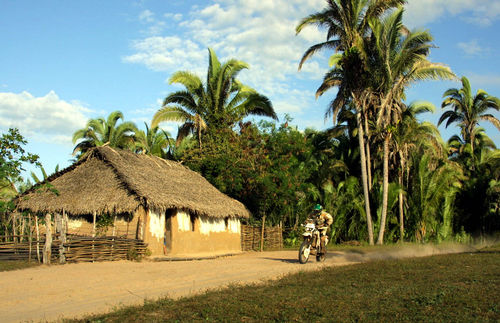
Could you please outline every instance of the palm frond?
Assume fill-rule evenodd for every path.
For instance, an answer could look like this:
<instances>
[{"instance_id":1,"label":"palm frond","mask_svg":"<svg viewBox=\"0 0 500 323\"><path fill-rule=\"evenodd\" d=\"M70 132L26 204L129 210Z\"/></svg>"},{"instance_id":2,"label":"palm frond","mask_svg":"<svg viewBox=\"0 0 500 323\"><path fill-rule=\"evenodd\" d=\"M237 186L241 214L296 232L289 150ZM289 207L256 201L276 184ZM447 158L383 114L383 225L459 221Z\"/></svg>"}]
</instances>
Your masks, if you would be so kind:
<instances>
[{"instance_id":1,"label":"palm frond","mask_svg":"<svg viewBox=\"0 0 500 323\"><path fill-rule=\"evenodd\" d=\"M159 123L167 121L180 122L193 121L194 115L187 113L182 107L178 106L165 106L158 110L153 117L151 124L152 127L158 127Z\"/></svg>"}]
</instances>

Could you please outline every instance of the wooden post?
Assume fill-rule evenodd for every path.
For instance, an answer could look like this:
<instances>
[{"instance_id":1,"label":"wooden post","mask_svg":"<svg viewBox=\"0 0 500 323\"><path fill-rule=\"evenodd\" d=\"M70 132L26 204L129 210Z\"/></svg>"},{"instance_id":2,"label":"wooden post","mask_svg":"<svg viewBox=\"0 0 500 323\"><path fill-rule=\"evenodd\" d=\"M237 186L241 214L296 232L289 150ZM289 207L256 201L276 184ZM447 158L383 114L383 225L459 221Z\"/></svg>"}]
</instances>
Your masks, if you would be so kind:
<instances>
[{"instance_id":1,"label":"wooden post","mask_svg":"<svg viewBox=\"0 0 500 323\"><path fill-rule=\"evenodd\" d=\"M12 227L13 239L15 245L16 243L16 233L17 219L17 215L18 214L14 213L12 215Z\"/></svg>"},{"instance_id":2,"label":"wooden post","mask_svg":"<svg viewBox=\"0 0 500 323\"><path fill-rule=\"evenodd\" d=\"M148 223L149 211L144 208L141 208L143 213L143 218L142 233L142 237L141 239L146 242L147 238L146 236Z\"/></svg>"},{"instance_id":3,"label":"wooden post","mask_svg":"<svg viewBox=\"0 0 500 323\"><path fill-rule=\"evenodd\" d=\"M143 215L139 213L140 211L138 210L138 217L136 231L136 239L142 239L142 232L143 222L141 217Z\"/></svg>"},{"instance_id":4,"label":"wooden post","mask_svg":"<svg viewBox=\"0 0 500 323\"><path fill-rule=\"evenodd\" d=\"M20 242L24 242L25 228L25 226L26 220L24 216L21 216L21 220L20 235Z\"/></svg>"},{"instance_id":5,"label":"wooden post","mask_svg":"<svg viewBox=\"0 0 500 323\"><path fill-rule=\"evenodd\" d=\"M280 221L279 228L279 239L280 249L279 247L280 251L283 247L283 240L282 235L283 231L282 227L283 229L283 221Z\"/></svg>"},{"instance_id":6,"label":"wooden post","mask_svg":"<svg viewBox=\"0 0 500 323\"><path fill-rule=\"evenodd\" d=\"M93 230L92 237L95 238L96 236L96 211L94 211L93 214ZM94 239L92 242L92 262L94 262L95 252L95 248Z\"/></svg>"},{"instance_id":7,"label":"wooden post","mask_svg":"<svg viewBox=\"0 0 500 323\"><path fill-rule=\"evenodd\" d=\"M46 264L50 264L51 260L52 237L51 220L51 216L48 212L45 217L46 233L45 243L43 253L43 263Z\"/></svg>"},{"instance_id":8,"label":"wooden post","mask_svg":"<svg viewBox=\"0 0 500 323\"><path fill-rule=\"evenodd\" d=\"M55 225L55 234L57 234L61 232L62 223L61 220L61 215L59 213L55 213L54 219Z\"/></svg>"},{"instance_id":9,"label":"wooden post","mask_svg":"<svg viewBox=\"0 0 500 323\"><path fill-rule=\"evenodd\" d=\"M68 220L68 216L64 209L63 210L63 221L65 230L65 234L66 244L68 241L68 237L67 237L69 230ZM69 251L70 247L68 246L69 247L65 247L65 254Z\"/></svg>"},{"instance_id":10,"label":"wooden post","mask_svg":"<svg viewBox=\"0 0 500 323\"><path fill-rule=\"evenodd\" d=\"M117 216L115 214L113 221L113 228L112 237L111 254L111 259L110 259L112 262L114 255L115 237L116 233L116 220Z\"/></svg>"},{"instance_id":11,"label":"wooden post","mask_svg":"<svg viewBox=\"0 0 500 323\"><path fill-rule=\"evenodd\" d=\"M37 259L39 263L40 261L40 236L39 232L38 217L39 216L35 215L35 224L36 230L37 250Z\"/></svg>"},{"instance_id":12,"label":"wooden post","mask_svg":"<svg viewBox=\"0 0 500 323\"><path fill-rule=\"evenodd\" d=\"M115 236L116 234L116 221L117 217L115 214L113 222L113 227L112 236Z\"/></svg>"},{"instance_id":13,"label":"wooden post","mask_svg":"<svg viewBox=\"0 0 500 323\"><path fill-rule=\"evenodd\" d=\"M56 240L59 240L59 258L61 254L61 231L62 227L61 214L57 213L55 213L54 216L54 229L55 227L54 233L55 233L53 238Z\"/></svg>"},{"instance_id":14,"label":"wooden post","mask_svg":"<svg viewBox=\"0 0 500 323\"><path fill-rule=\"evenodd\" d=\"M31 219L31 215L32 214L28 213L28 218L29 236L29 248L28 261L31 262L32 246L32 232Z\"/></svg>"},{"instance_id":15,"label":"wooden post","mask_svg":"<svg viewBox=\"0 0 500 323\"><path fill-rule=\"evenodd\" d=\"M262 219L262 224L261 237L261 241L260 250L262 253L264 246L264 235L265 227L266 215L265 213Z\"/></svg>"},{"instance_id":16,"label":"wooden post","mask_svg":"<svg viewBox=\"0 0 500 323\"><path fill-rule=\"evenodd\" d=\"M96 237L96 211L94 211L93 214L93 228L92 237Z\"/></svg>"},{"instance_id":17,"label":"wooden post","mask_svg":"<svg viewBox=\"0 0 500 323\"><path fill-rule=\"evenodd\" d=\"M68 216L64 209L63 210L63 217L66 233L67 235L69 231L68 220Z\"/></svg>"},{"instance_id":18,"label":"wooden post","mask_svg":"<svg viewBox=\"0 0 500 323\"><path fill-rule=\"evenodd\" d=\"M59 249L59 261L62 265L66 262L65 253L65 249L64 244L66 244L66 226L64 222L64 216L65 212L63 209L63 217L59 214L57 214L57 225L59 233L59 238L60 242Z\"/></svg>"}]
</instances>

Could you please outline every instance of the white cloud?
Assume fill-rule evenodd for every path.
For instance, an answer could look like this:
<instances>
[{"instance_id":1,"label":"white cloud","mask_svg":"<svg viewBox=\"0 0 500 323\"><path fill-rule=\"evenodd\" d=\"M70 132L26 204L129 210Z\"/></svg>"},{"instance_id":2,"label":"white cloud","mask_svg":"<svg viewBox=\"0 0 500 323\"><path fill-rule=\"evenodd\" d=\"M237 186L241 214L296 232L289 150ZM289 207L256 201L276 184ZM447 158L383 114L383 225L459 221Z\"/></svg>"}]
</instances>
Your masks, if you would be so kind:
<instances>
[{"instance_id":1,"label":"white cloud","mask_svg":"<svg viewBox=\"0 0 500 323\"><path fill-rule=\"evenodd\" d=\"M405 23L411 27L420 27L437 20L445 15L452 16L459 16L467 22L483 26L488 26L500 18L500 2L497 0L415 0L409 0L406 9Z\"/></svg>"},{"instance_id":2,"label":"white cloud","mask_svg":"<svg viewBox=\"0 0 500 323\"><path fill-rule=\"evenodd\" d=\"M155 21L154 16L154 14L149 10L143 10L139 15L139 20L144 22L151 23Z\"/></svg>"},{"instance_id":3,"label":"white cloud","mask_svg":"<svg viewBox=\"0 0 500 323\"><path fill-rule=\"evenodd\" d=\"M313 91L296 91L296 84L290 84L290 79L308 79L315 89L320 82L323 74L328 65L328 57L320 53L306 63L300 72L297 71L299 62L306 49L312 45L325 40L325 33L314 27L305 28L298 36L295 32L295 27L302 18L325 7L325 0L222 0L202 6L193 6L190 12L184 15L177 15L169 13L161 15L169 27L160 34L152 35L134 41L131 46L133 53L122 58L124 62L144 65L151 70L172 73L179 70L189 70L204 78L208 62L208 47L214 48L221 62L233 57L251 65L249 69L241 72L239 77L242 82L251 86L271 99L279 116L289 112L294 118L301 115L305 118L318 118L323 122L323 113L316 114L306 113L315 104ZM170 28L172 21L177 21L175 28ZM160 22L158 18L152 24ZM161 17L157 13L154 17Z\"/></svg>"},{"instance_id":4,"label":"white cloud","mask_svg":"<svg viewBox=\"0 0 500 323\"><path fill-rule=\"evenodd\" d=\"M132 52L123 58L124 62L144 65L151 70L172 73L179 70L189 70L203 77L207 67L207 47L213 48L222 61L232 57L248 62L250 69L241 72L239 76L241 81L253 87L270 98L279 114L288 113L306 124L313 118L322 124L325 106L322 102L314 101L314 91L321 81L321 77L328 67L328 53L319 53L305 63L300 73L297 71L298 63L306 49L312 45L325 40L325 31L311 26L302 30L298 36L295 32L295 27L300 20L310 14L319 11L326 6L325 0L218 0L191 7L191 11L185 14L142 12L145 20L153 26L162 23L169 28L161 28L141 39L135 40L131 45ZM456 17L470 23L485 25L491 24L500 17L500 0L409 0L404 21L411 27L422 26L435 21L446 15ZM475 41L457 45L472 57L488 51ZM297 91L299 81L308 80L307 86L312 90Z\"/></svg>"},{"instance_id":5,"label":"white cloud","mask_svg":"<svg viewBox=\"0 0 500 323\"><path fill-rule=\"evenodd\" d=\"M206 61L206 56L205 49L200 48L198 44L190 40L182 39L176 36L165 36L167 37L154 36L133 42L132 46L136 53L132 55L123 58L123 62L134 63L139 63L145 65L152 70L157 71L172 71L181 69L192 70L196 67L200 66L200 62Z\"/></svg>"},{"instance_id":6,"label":"white cloud","mask_svg":"<svg viewBox=\"0 0 500 323\"><path fill-rule=\"evenodd\" d=\"M184 15L162 14L163 20L169 27L160 34L152 35L134 41L131 45L133 52L129 55L122 58L124 62L144 65L151 70L172 73L179 70L188 70L194 72L204 78L208 62L207 46L213 48L221 61L234 58L247 62L251 68L241 72L239 77L242 82L251 86L270 98L281 120L286 112L298 123L306 127L321 129L326 127L324 119L324 104L315 100L314 93L328 64L328 56L320 52L303 65L301 72L297 71L299 61L307 48L314 44L324 41L325 32L314 27L304 28L298 36L295 32L295 27L302 18L325 7L325 0L221 0L204 6L192 6L190 12ZM172 134L177 133L177 124L170 123L161 125ZM137 115L136 121L142 120L143 115ZM302 80L307 80L305 86ZM174 27L171 22L176 22Z\"/></svg>"},{"instance_id":7,"label":"white cloud","mask_svg":"<svg viewBox=\"0 0 500 323\"><path fill-rule=\"evenodd\" d=\"M142 32L148 35L157 35L161 33L164 29L166 27L166 23L164 21L158 20L155 18L155 14L149 10L146 10L148 9L142 11L139 15L139 21L147 25L147 29Z\"/></svg>"},{"instance_id":8,"label":"white cloud","mask_svg":"<svg viewBox=\"0 0 500 323\"><path fill-rule=\"evenodd\" d=\"M180 13L172 14L174 13L168 13L164 14L164 17L169 19L173 19L175 21L180 21L182 19L183 15Z\"/></svg>"},{"instance_id":9,"label":"white cloud","mask_svg":"<svg viewBox=\"0 0 500 323\"><path fill-rule=\"evenodd\" d=\"M36 97L25 91L19 94L6 92L0 93L0 128L5 129L12 127L17 127L25 137L32 138L39 141L57 143L71 146L71 135L77 130L84 127L88 118L84 115L90 111L80 103L76 102L68 102L60 99L54 91L50 91L47 95L40 97Z\"/></svg>"},{"instance_id":10,"label":"white cloud","mask_svg":"<svg viewBox=\"0 0 500 323\"><path fill-rule=\"evenodd\" d=\"M457 44L458 47L463 50L464 54L468 56L480 56L485 53L486 53L490 50L482 47L478 44L477 40L474 39L468 42L461 42Z\"/></svg>"},{"instance_id":11,"label":"white cloud","mask_svg":"<svg viewBox=\"0 0 500 323\"><path fill-rule=\"evenodd\" d=\"M298 63L304 51L313 44L323 40L324 34L313 27L307 28L296 37L294 28L300 19L325 6L324 0L305 1L267 0L239 0L233 1L224 0L202 7L195 7L185 19L179 22L180 31L176 30L162 37L149 37L133 42L132 47L135 52L122 60L131 63L140 63L155 71L171 71L185 69L205 71L207 62L206 48L212 46L222 60L234 57L250 63L251 69L240 74L246 76L253 86L265 84L267 90L277 85L275 80L284 80L291 74L296 76ZM317 73L320 65L317 61L312 60L303 67L302 75L310 76ZM170 14L164 14L167 19L183 17ZM327 66L325 57L318 57L323 59L321 65Z\"/></svg>"},{"instance_id":12,"label":"white cloud","mask_svg":"<svg viewBox=\"0 0 500 323\"><path fill-rule=\"evenodd\" d=\"M473 87L479 87L483 88L490 87L500 87L500 75L490 75L482 74L468 73L467 76ZM498 96L496 93L490 93L493 95Z\"/></svg>"}]
</instances>

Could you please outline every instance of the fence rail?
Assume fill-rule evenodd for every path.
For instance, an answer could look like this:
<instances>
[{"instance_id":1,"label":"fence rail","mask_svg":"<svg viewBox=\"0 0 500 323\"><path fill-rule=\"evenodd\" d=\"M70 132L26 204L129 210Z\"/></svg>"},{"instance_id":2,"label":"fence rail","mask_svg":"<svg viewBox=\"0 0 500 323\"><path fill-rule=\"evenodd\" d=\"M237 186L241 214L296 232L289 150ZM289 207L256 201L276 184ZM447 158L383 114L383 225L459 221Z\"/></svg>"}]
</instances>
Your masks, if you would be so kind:
<instances>
[{"instance_id":1,"label":"fence rail","mask_svg":"<svg viewBox=\"0 0 500 323\"><path fill-rule=\"evenodd\" d=\"M65 254L67 262L83 262L106 261L125 260L125 259L144 256L147 246L142 240L121 238L117 237L100 237L96 238L88 237L73 237L68 239L68 242L64 246L66 250Z\"/></svg>"},{"instance_id":2,"label":"fence rail","mask_svg":"<svg viewBox=\"0 0 500 323\"><path fill-rule=\"evenodd\" d=\"M123 260L132 257L140 257L145 255L147 246L142 240L121 238L119 237L89 237L72 235L68 235L66 243L63 244L66 262L83 262L106 261ZM25 241L18 242L14 241L0 242L0 260L30 260L41 261L42 253L42 249L45 243L45 238L39 240ZM52 241L51 250L51 261L56 263L59 258L61 241L56 239ZM38 254L37 251L37 242L38 244Z\"/></svg>"},{"instance_id":3,"label":"fence rail","mask_svg":"<svg viewBox=\"0 0 500 323\"><path fill-rule=\"evenodd\" d=\"M255 226L241 225L241 246L243 251L256 251L260 250L261 245L262 241L262 226ZM264 227L264 250L275 250L283 248L283 244L282 231L281 227L275 226L277 227Z\"/></svg>"}]
</instances>

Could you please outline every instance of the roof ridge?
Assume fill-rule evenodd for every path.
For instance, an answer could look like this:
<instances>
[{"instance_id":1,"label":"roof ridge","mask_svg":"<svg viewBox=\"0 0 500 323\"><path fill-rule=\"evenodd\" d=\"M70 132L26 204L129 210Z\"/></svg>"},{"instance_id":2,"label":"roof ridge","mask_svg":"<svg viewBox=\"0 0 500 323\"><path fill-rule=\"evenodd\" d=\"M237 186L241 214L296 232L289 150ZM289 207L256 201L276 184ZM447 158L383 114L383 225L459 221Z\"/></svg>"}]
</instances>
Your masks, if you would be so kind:
<instances>
[{"instance_id":1,"label":"roof ridge","mask_svg":"<svg viewBox=\"0 0 500 323\"><path fill-rule=\"evenodd\" d=\"M124 188L132 194L136 196L140 199L146 200L143 194L140 194L139 190L129 181L127 180L127 176L121 172L117 166L106 154L106 150L111 150L111 152L117 154L118 158L122 158L121 154L110 146L104 146L100 147L95 147L93 150L97 151L104 163L110 166L120 182L124 184ZM124 151L126 150L121 150Z\"/></svg>"}]
</instances>

